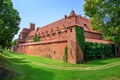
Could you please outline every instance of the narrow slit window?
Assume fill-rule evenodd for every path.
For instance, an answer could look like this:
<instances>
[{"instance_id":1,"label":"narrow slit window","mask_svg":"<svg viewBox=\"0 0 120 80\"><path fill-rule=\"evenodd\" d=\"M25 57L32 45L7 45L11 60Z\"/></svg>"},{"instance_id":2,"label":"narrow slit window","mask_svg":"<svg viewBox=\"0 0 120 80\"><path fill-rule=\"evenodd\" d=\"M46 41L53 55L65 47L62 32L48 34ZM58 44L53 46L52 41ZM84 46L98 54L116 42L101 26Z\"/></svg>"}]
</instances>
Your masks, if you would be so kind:
<instances>
[{"instance_id":1,"label":"narrow slit window","mask_svg":"<svg viewBox=\"0 0 120 80\"><path fill-rule=\"evenodd\" d=\"M71 27L70 32L72 32L72 28Z\"/></svg>"},{"instance_id":2,"label":"narrow slit window","mask_svg":"<svg viewBox=\"0 0 120 80\"><path fill-rule=\"evenodd\" d=\"M87 26L84 22L84 27L88 27Z\"/></svg>"}]
</instances>

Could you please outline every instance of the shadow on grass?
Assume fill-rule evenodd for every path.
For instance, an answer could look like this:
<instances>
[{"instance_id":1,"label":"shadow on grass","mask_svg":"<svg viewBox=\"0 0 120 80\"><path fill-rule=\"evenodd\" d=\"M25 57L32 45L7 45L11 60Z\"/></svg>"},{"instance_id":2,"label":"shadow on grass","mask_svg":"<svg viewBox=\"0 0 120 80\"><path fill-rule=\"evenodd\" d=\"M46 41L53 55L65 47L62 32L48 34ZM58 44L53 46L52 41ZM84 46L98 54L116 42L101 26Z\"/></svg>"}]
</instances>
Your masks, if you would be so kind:
<instances>
[{"instance_id":1,"label":"shadow on grass","mask_svg":"<svg viewBox=\"0 0 120 80\"><path fill-rule=\"evenodd\" d=\"M102 65L109 64L109 62L103 62L108 59L98 59L100 60L96 60L86 61L85 64L95 65L99 65L97 66Z\"/></svg>"},{"instance_id":2,"label":"shadow on grass","mask_svg":"<svg viewBox=\"0 0 120 80\"><path fill-rule=\"evenodd\" d=\"M4 58L0 52L0 66L3 66L6 61L5 56Z\"/></svg>"},{"instance_id":3,"label":"shadow on grass","mask_svg":"<svg viewBox=\"0 0 120 80\"><path fill-rule=\"evenodd\" d=\"M52 72L48 71L45 69L38 66L36 66L30 63L30 62L23 58L18 58L20 59L16 58L12 58L12 57L7 58L9 57L5 57L5 60L8 62L5 63L7 68L8 68L14 72L14 73L9 74L13 76L11 77L10 77L6 80L53 80L54 74Z\"/></svg>"}]
</instances>

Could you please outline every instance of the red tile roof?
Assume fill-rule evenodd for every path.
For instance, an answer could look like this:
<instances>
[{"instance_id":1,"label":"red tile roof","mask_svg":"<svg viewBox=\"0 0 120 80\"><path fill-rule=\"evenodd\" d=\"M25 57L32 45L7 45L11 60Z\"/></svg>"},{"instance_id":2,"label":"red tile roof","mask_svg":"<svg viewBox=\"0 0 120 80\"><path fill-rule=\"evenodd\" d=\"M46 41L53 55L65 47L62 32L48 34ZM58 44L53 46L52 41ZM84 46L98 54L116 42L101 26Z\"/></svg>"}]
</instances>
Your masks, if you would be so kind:
<instances>
[{"instance_id":1,"label":"red tile roof","mask_svg":"<svg viewBox=\"0 0 120 80\"><path fill-rule=\"evenodd\" d=\"M116 44L112 41L102 40L97 39L85 38L85 41L92 42L94 42L106 44Z\"/></svg>"},{"instance_id":2,"label":"red tile roof","mask_svg":"<svg viewBox=\"0 0 120 80\"><path fill-rule=\"evenodd\" d=\"M41 27L37 30L34 30L29 33L28 37L33 36L36 34L42 34L42 33L47 31L50 32L53 30L54 31L57 29L61 29L65 27L69 27L77 25L84 28L85 31L88 31L98 33L97 31L93 31L91 28L89 19L88 19L85 17L79 16L81 15L76 15L74 11L72 11L69 16L67 16L64 18L52 23L45 26Z\"/></svg>"}]
</instances>

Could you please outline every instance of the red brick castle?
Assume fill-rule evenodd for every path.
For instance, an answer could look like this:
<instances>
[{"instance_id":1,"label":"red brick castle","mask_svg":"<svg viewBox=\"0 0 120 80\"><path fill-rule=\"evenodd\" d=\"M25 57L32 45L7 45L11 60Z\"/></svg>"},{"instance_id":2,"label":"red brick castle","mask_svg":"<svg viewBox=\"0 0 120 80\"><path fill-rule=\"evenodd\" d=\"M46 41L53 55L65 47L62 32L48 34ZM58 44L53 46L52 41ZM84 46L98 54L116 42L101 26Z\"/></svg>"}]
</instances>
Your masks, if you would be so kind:
<instances>
[{"instance_id":1,"label":"red brick castle","mask_svg":"<svg viewBox=\"0 0 120 80\"><path fill-rule=\"evenodd\" d=\"M92 42L102 43L107 44L114 44L114 43L110 41L104 40L102 34L96 31L92 30L89 19L85 18L87 17L83 17L80 15L74 14L76 13L74 11L70 11L72 12L67 16L65 14L64 18L61 19L57 21L42 27L35 29L35 24L31 23L29 29L25 28L22 30L17 41L17 46L16 44L15 50L20 53L30 54L31 55L35 55L52 58L52 59L63 60L64 53L66 45L68 48L68 52L67 57L68 55L67 61L71 63L78 63L84 61L84 57L83 59L84 54L79 45L78 44L76 37L76 31L74 27L77 26L79 30L79 28L83 28L84 30L85 41ZM34 42L33 39L36 35L40 38L40 41L38 42Z\"/></svg>"}]
</instances>

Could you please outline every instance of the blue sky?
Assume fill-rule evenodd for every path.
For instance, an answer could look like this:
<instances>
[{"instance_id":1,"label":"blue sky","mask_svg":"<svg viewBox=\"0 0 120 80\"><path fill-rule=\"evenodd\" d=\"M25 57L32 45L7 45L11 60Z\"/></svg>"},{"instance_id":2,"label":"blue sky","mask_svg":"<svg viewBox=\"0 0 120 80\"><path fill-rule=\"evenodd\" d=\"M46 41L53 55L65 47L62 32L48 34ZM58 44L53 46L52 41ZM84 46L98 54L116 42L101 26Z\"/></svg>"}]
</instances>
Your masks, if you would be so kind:
<instances>
[{"instance_id":1,"label":"blue sky","mask_svg":"<svg viewBox=\"0 0 120 80\"><path fill-rule=\"evenodd\" d=\"M20 28L19 33L22 29L23 28L29 28L29 23L31 23L31 22L36 24L36 27L40 27L48 24L55 21L60 19L64 17L64 15L69 15L69 13L70 13L72 9L78 14L82 14L80 15L84 16L84 9L83 11L84 5L83 7L84 3L84 0L12 0L14 7L19 12L21 19ZM18 36L19 32L15 37L14 39L18 38Z\"/></svg>"}]
</instances>

